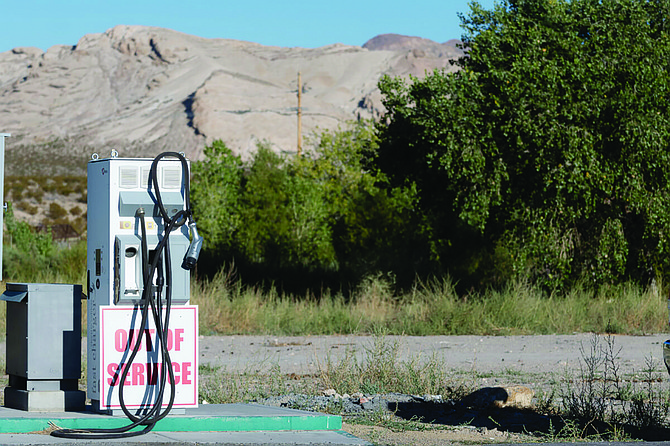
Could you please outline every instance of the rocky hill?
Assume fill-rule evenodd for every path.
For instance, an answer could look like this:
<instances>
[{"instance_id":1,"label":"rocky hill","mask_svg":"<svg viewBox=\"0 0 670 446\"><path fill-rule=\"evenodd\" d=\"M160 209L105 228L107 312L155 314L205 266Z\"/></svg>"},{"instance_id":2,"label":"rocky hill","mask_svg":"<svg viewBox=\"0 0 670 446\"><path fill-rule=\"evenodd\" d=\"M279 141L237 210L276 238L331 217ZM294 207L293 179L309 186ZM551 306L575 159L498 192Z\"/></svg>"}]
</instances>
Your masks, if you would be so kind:
<instances>
[{"instance_id":1,"label":"rocky hill","mask_svg":"<svg viewBox=\"0 0 670 446\"><path fill-rule=\"evenodd\" d=\"M96 152L106 156L112 148L118 150L121 156L151 156L165 150L183 151L193 159L200 159L204 145L221 138L234 150L246 156L260 140L268 140L277 151L294 152L296 145L297 72L302 72L303 134L308 134L317 128L334 128L347 120L380 116L382 108L376 84L382 74L419 76L435 68L455 69L447 62L462 54L452 41L442 44L415 37L392 35L377 36L361 47L336 44L313 49L270 47L248 42L223 39L206 39L165 29L139 26L117 26L104 33L84 35L75 46L53 46L45 52L36 48L17 48L0 54L0 131L13 134L7 142L7 163L14 174L48 173L52 174L81 173L91 153Z\"/></svg>"},{"instance_id":2,"label":"rocky hill","mask_svg":"<svg viewBox=\"0 0 670 446\"><path fill-rule=\"evenodd\" d=\"M439 43L425 38L395 34L382 34L371 39L363 45L363 48L375 51L381 50L392 51L399 51L414 50L413 53L422 57L442 58L446 62L450 59L457 59L465 53L457 46L462 42L456 38L443 43Z\"/></svg>"}]
</instances>

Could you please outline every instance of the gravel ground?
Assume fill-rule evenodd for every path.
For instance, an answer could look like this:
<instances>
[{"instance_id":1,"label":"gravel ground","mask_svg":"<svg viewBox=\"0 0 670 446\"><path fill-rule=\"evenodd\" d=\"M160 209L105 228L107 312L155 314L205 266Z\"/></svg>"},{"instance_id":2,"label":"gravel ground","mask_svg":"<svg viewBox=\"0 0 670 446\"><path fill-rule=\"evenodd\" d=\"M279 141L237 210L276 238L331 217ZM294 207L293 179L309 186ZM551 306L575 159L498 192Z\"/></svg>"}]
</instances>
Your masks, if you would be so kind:
<instances>
[{"instance_id":1,"label":"gravel ground","mask_svg":"<svg viewBox=\"0 0 670 446\"><path fill-rule=\"evenodd\" d=\"M444 400L439 396L432 395L378 394L353 397L335 397L296 395L286 395L259 400L254 404L259 404L325 412L337 408L336 412L342 414L345 422L343 427L347 432L376 444L405 446L414 445L424 446L457 443L520 443L535 442L538 438L524 433L524 426L532 422L540 429L544 429L548 418L532 415L538 420L530 420L524 411L503 414L498 411L463 408L459 403L451 400ZM419 418L429 421L434 421L434 425L412 421Z\"/></svg>"},{"instance_id":2,"label":"gravel ground","mask_svg":"<svg viewBox=\"0 0 670 446\"><path fill-rule=\"evenodd\" d=\"M348 432L377 444L402 445L440 445L454 443L516 443L537 441L538 437L527 435L528 431L545 432L550 439L550 425L555 428L563 423L560 418L530 410L467 407L461 402L445 399L438 395L372 394L354 394L311 397L303 395L284 395L260 400L255 403L322 411L334 410L345 415L345 428ZM537 396L560 390L561 383L580 376L584 356L589 354L594 338L593 334L536 336L425 336L387 336L385 342L398 342L399 361L435 356L454 377L474 389L503 386L523 385L535 392L534 404L539 402ZM269 365L278 366L283 374L313 374L330 358L336 362L353 353L359 361L364 359L367 351L373 348L375 338L367 336L316 336L294 337L252 336L226 336L222 337L201 337L200 342L201 363L221 367L227 371L253 372ZM650 360L654 363L657 374L663 381L653 385L667 385L667 374L662 363L662 344L666 337L665 333L646 336L613 336L619 376L631 382L639 382L643 377L642 371ZM382 425L372 426L351 422L355 416L375 413L384 418ZM435 422L440 428L436 429L426 424L408 421L418 417ZM599 347L607 346L601 335Z\"/></svg>"}]
</instances>

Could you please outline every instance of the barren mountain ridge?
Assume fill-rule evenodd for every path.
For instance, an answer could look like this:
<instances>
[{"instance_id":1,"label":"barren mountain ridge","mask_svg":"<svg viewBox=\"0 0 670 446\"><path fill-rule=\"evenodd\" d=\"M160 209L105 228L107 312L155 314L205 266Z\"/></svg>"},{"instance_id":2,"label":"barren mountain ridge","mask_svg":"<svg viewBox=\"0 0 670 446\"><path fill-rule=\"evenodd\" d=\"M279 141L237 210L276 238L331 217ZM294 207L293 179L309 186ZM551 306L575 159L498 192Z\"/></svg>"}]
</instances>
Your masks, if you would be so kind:
<instances>
[{"instance_id":1,"label":"barren mountain ridge","mask_svg":"<svg viewBox=\"0 0 670 446\"><path fill-rule=\"evenodd\" d=\"M376 81L384 74L420 77L436 68L455 69L448 61L463 54L452 41L441 44L426 39L390 34L375 37L361 47L335 44L313 49L272 47L254 43L224 39L206 39L162 28L119 25L103 33L84 35L75 46L56 45L44 52L38 48L20 47L0 54L0 131L13 134L7 144L8 160L21 161L26 171L34 171L32 164L57 166L73 157L84 162L93 151L105 156L114 148L123 156L152 156L164 150L184 151L191 159L200 159L205 144L221 138L232 150L245 156L254 149L258 141L267 140L277 152L295 152L297 136L297 74L302 74L303 135L308 135L318 128L331 129L349 120L379 116L383 109Z\"/></svg>"}]
</instances>

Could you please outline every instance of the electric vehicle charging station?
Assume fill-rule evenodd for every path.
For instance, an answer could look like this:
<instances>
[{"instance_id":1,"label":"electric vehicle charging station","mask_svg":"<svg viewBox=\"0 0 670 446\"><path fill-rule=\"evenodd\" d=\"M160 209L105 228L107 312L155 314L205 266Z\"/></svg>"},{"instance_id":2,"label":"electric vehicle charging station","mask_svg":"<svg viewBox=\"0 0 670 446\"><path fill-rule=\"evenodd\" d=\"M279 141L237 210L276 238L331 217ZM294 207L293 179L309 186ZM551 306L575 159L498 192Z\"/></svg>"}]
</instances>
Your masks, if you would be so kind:
<instances>
[{"instance_id":1,"label":"electric vehicle charging station","mask_svg":"<svg viewBox=\"0 0 670 446\"><path fill-rule=\"evenodd\" d=\"M87 283L88 305L87 388L94 410L116 413L121 409L139 416L157 404L164 408L193 408L198 406L198 307L189 304L190 271L182 266L182 259L194 250L199 251L201 241L193 224L185 225L186 216L172 232L166 219L187 211L189 179L186 159L150 159L120 158L113 152L111 158L99 159L96 154L88 164ZM142 307L149 307L147 296L158 294L158 313L167 312L165 328L152 306L153 317L142 316ZM160 391L161 379L169 381L164 394ZM160 293L163 288L172 298L161 300ZM148 274L148 264L155 265L155 273Z\"/></svg>"},{"instance_id":2,"label":"electric vehicle charging station","mask_svg":"<svg viewBox=\"0 0 670 446\"><path fill-rule=\"evenodd\" d=\"M0 408L0 436L27 433L52 427L52 422L65 427L51 431L51 436L73 439L120 439L148 433L176 406L176 415L161 422L158 430L198 434L192 441L220 441L221 432L244 435L242 442L268 441L268 434L284 443L295 442L297 432L335 444L344 444L338 431L342 426L341 417L279 408L212 404L197 408L198 382L198 321L197 306L190 305L189 272L195 266L203 239L198 234L190 208L188 162L180 153L166 152L153 159L120 158L113 152L109 159L100 159L95 154L88 166L88 222L86 291L81 285L59 284L9 284L1 299L7 301L7 370L10 384L5 390L5 407ZM72 414L83 409L85 396L78 389L81 365L81 298L88 301L88 393L95 413ZM0 198L4 169L4 138L10 135L0 133ZM132 422L119 428L117 417L119 408ZM20 411L26 411L40 412L27 416ZM263 436L254 435L252 431L264 431ZM0 241L2 228L2 214L0 210Z\"/></svg>"}]
</instances>

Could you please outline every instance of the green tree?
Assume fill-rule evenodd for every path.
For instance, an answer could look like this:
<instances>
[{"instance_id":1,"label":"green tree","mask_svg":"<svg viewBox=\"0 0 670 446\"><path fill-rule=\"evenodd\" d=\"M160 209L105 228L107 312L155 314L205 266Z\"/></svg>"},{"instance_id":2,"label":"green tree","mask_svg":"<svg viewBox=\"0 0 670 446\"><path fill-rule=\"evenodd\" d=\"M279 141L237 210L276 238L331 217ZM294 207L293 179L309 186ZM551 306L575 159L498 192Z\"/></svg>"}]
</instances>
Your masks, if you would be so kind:
<instances>
[{"instance_id":1,"label":"green tree","mask_svg":"<svg viewBox=\"0 0 670 446\"><path fill-rule=\"evenodd\" d=\"M278 155L265 145L260 145L249 165L243 188L241 217L244 223L240 231L240 248L247 259L255 263L262 263L274 268L300 267L310 269L329 269L336 265L327 219L328 213L323 197L323 187L306 175L308 167L298 159L290 160Z\"/></svg>"},{"instance_id":2,"label":"green tree","mask_svg":"<svg viewBox=\"0 0 670 446\"><path fill-rule=\"evenodd\" d=\"M241 158L237 156L220 140L216 140L204 150L205 160L193 163L192 168L193 173L192 177L191 200L199 227L199 231L203 237L205 250L210 252L231 251L235 248L235 238L241 223L239 200L242 186L243 164Z\"/></svg>"},{"instance_id":3,"label":"green tree","mask_svg":"<svg viewBox=\"0 0 670 446\"><path fill-rule=\"evenodd\" d=\"M414 211L416 192L414 187L389 187L387 177L375 169L370 170L365 167L377 149L378 140L371 122L361 121L336 130L319 132L312 140L314 151L305 158L314 182L324 190L324 198L329 212L328 223L332 231L332 243L336 253L340 270L347 276L357 280L366 275L382 272L392 272L399 276L403 285L409 284L415 277L415 268L426 255L415 241L423 235L412 232L412 223L417 217Z\"/></svg>"},{"instance_id":4,"label":"green tree","mask_svg":"<svg viewBox=\"0 0 670 446\"><path fill-rule=\"evenodd\" d=\"M497 271L505 276L530 272L535 279L553 287L579 277L587 277L597 284L631 277L646 280L650 271L670 272L670 221L667 209L670 181L670 113L668 95L670 88L670 0L503 0L488 11L473 1L469 14L461 16L467 55L457 62L461 69L452 75L437 71L420 80L383 79L380 84L387 113L379 126L380 146L374 163L396 184L416 184L421 208L431 223L431 241L435 259L465 274Z\"/></svg>"}]
</instances>

